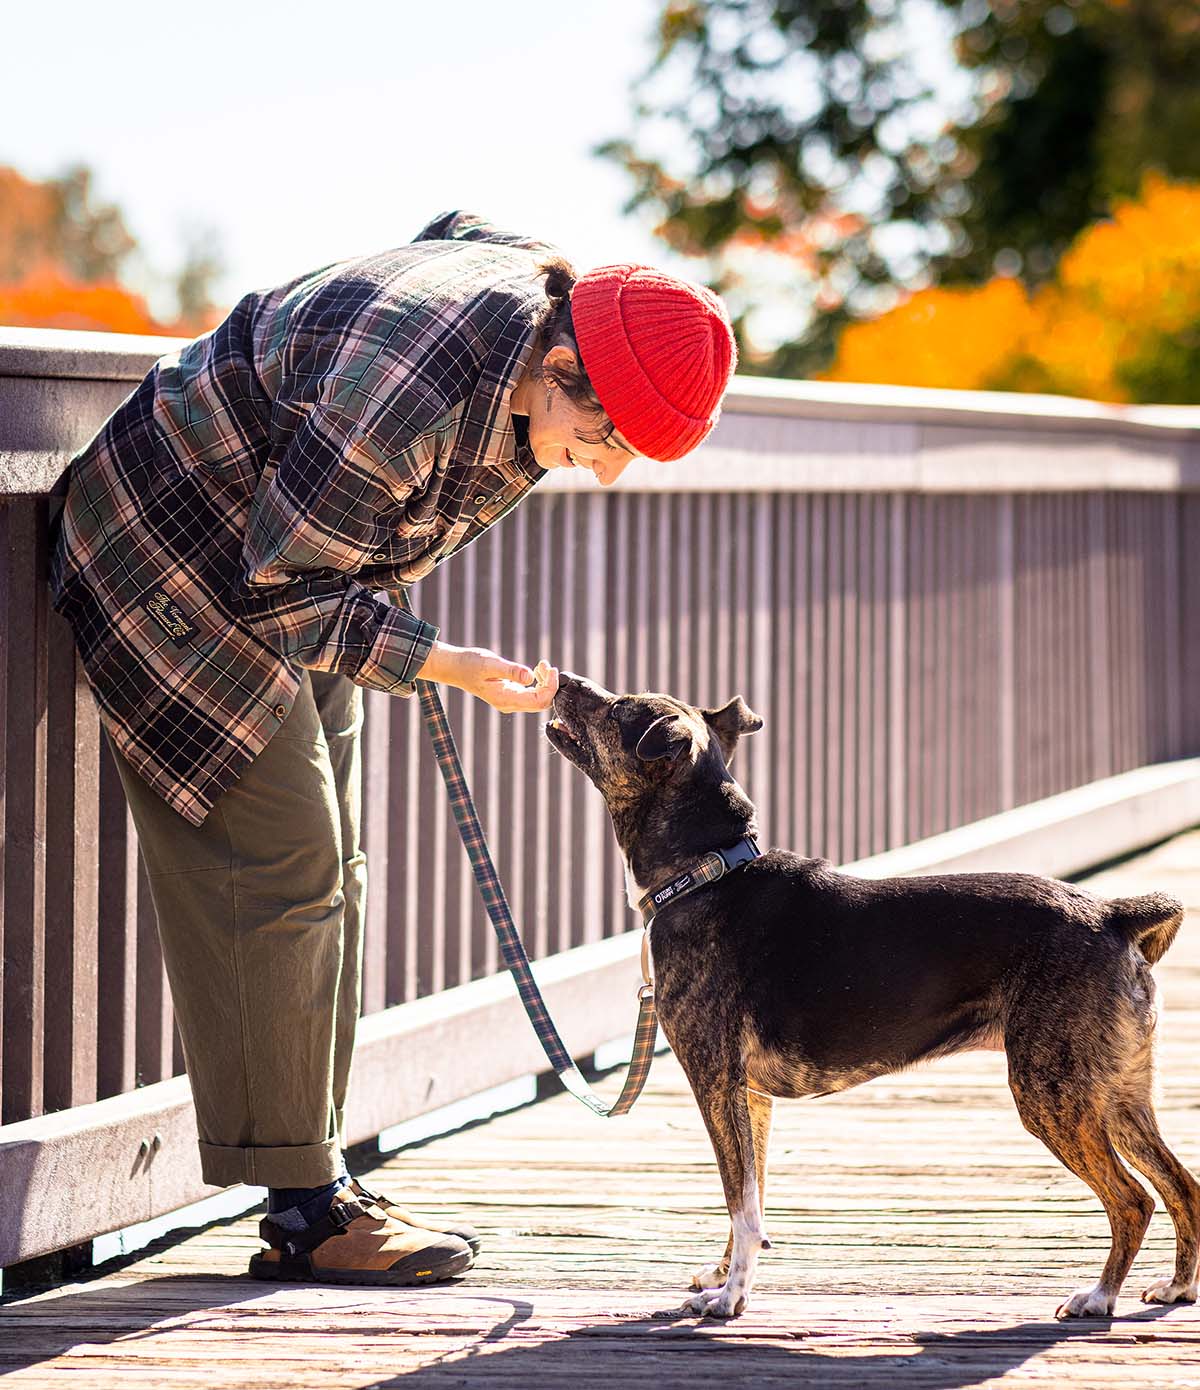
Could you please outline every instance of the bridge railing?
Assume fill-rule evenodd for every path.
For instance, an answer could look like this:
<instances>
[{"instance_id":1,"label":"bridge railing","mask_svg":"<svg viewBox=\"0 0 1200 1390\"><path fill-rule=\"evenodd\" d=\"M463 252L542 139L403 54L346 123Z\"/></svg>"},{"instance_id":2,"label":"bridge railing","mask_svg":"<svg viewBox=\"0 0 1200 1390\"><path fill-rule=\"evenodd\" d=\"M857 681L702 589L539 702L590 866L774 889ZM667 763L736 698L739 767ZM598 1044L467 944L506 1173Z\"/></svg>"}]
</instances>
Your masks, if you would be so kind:
<instances>
[{"instance_id":1,"label":"bridge railing","mask_svg":"<svg viewBox=\"0 0 1200 1390\"><path fill-rule=\"evenodd\" d=\"M1200 750L1200 409L1121 409L1065 400L738 379L714 437L694 458L670 465L637 462L611 491L554 471L509 518L414 589L414 607L457 643L484 645L531 663L542 655L618 689L663 689L704 705L741 693L767 723L739 752L735 771L757 803L766 840L847 864L1060 794L1164 763L1154 815L1128 813L1119 829L1045 862L1062 873L1200 817L1195 768L1181 764ZM69 459L172 341L0 330L0 915L4 967L0 1050L0 1267L175 1208L206 1193L194 1156L194 1124L136 840L67 627L49 608L45 580L47 518ZM348 1120L351 1143L443 1103L540 1067L540 1053L519 1009L473 887L414 703L369 692L365 736L365 835L370 871L362 1033ZM581 1055L630 1029L636 980L622 869L598 794L551 751L534 719L501 716L454 691L447 702L499 868L564 1030Z\"/></svg>"}]
</instances>

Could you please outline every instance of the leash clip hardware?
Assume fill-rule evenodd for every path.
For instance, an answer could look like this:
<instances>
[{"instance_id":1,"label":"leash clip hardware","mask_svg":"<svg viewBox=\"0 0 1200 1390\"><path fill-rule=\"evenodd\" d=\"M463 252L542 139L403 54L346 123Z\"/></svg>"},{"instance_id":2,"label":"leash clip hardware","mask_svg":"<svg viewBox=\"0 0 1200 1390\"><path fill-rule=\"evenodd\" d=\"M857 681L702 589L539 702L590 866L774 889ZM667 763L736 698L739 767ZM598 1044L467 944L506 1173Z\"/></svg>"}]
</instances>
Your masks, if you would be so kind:
<instances>
[{"instance_id":1,"label":"leash clip hardware","mask_svg":"<svg viewBox=\"0 0 1200 1390\"><path fill-rule=\"evenodd\" d=\"M651 943L651 929L654 919L650 918L645 924L641 944L641 971L643 978L643 982L638 991L638 998L641 1003L654 997L654 984L652 968Z\"/></svg>"}]
</instances>

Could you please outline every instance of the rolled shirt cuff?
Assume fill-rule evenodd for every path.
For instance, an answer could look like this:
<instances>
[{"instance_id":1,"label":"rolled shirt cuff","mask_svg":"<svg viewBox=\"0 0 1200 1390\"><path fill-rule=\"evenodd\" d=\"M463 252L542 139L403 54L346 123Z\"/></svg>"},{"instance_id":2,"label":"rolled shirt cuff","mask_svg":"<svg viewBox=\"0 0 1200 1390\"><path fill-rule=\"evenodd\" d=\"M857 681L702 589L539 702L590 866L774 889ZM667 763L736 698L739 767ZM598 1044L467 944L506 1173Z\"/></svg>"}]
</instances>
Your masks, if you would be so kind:
<instances>
[{"instance_id":1,"label":"rolled shirt cuff","mask_svg":"<svg viewBox=\"0 0 1200 1390\"><path fill-rule=\"evenodd\" d=\"M370 649L355 678L356 683L404 696L413 694L417 676L439 634L440 628L398 608L392 607L387 612Z\"/></svg>"}]
</instances>

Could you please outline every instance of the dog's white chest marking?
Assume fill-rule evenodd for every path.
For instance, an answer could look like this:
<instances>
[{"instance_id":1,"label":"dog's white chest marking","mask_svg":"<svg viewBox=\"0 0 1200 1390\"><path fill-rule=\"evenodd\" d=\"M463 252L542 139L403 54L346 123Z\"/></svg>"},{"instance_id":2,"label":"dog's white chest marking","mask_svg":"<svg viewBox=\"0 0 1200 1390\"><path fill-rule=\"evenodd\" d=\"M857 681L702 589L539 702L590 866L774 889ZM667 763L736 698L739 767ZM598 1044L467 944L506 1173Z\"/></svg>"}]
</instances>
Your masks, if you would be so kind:
<instances>
[{"instance_id":1,"label":"dog's white chest marking","mask_svg":"<svg viewBox=\"0 0 1200 1390\"><path fill-rule=\"evenodd\" d=\"M628 902L635 912L640 910L639 905L647 890L637 883L628 860L623 857Z\"/></svg>"}]
</instances>

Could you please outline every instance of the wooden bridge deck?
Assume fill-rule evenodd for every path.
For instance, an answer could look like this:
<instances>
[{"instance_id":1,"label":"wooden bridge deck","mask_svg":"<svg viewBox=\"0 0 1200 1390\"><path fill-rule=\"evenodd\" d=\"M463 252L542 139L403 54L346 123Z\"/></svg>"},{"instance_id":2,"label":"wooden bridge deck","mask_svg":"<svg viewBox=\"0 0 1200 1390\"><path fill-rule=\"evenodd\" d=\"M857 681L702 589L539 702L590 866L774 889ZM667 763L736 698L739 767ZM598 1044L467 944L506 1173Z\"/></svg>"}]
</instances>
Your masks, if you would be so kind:
<instances>
[{"instance_id":1,"label":"wooden bridge deck","mask_svg":"<svg viewBox=\"0 0 1200 1390\"><path fill-rule=\"evenodd\" d=\"M1171 1264L1173 1232L1160 1208L1114 1319L1059 1325L1051 1314L1062 1296L1096 1276L1107 1246L1107 1223L1090 1193L1021 1128L1008 1096L1000 1055L972 1054L824 1100L778 1106L767 1207L775 1249L764 1256L752 1308L732 1324L703 1323L677 1312L687 1271L722 1247L726 1228L714 1164L691 1097L673 1059L658 1059L646 1097L628 1119L602 1124L564 1094L395 1156L377 1175L385 1191L421 1193L427 1210L456 1209L486 1234L477 1269L455 1286L419 1291L262 1286L241 1275L256 1244L255 1215L210 1227L114 1271L0 1308L0 1376L14 1386L163 1387L391 1387L411 1377L430 1385L668 1387L728 1384L929 1388L1038 1384L1200 1387L1200 1308L1146 1309L1136 1298L1142 1287ZM1187 901L1193 917L1158 973L1166 1004L1161 1115L1165 1134L1186 1163L1200 1165L1200 837L1197 830L1094 880L1107 893L1170 890Z\"/></svg>"}]
</instances>

